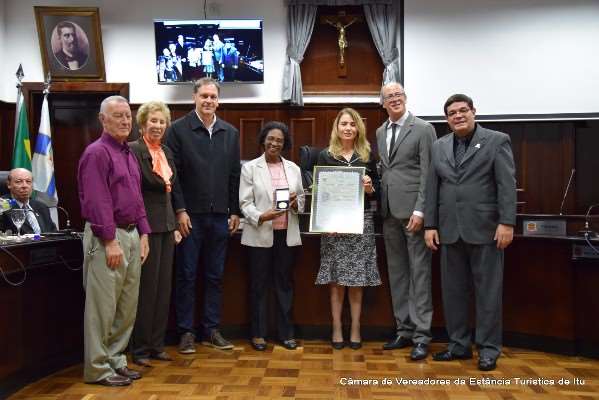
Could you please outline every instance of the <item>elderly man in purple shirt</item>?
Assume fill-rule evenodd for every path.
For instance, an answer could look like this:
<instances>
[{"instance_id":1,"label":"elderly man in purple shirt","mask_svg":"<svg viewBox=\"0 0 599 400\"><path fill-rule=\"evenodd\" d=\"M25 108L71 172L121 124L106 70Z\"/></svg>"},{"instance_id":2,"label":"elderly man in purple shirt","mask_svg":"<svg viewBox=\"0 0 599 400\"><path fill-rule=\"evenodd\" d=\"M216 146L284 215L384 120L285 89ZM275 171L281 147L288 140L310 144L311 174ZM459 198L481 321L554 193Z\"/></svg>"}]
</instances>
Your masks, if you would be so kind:
<instances>
[{"instance_id":1,"label":"elderly man in purple shirt","mask_svg":"<svg viewBox=\"0 0 599 400\"><path fill-rule=\"evenodd\" d=\"M84 380L88 383L95 383L107 386L125 386L131 384L132 380L141 378L140 373L127 368L125 351L133 328L137 307L141 267L148 254L148 234L151 230L147 220L142 197L139 165L134 155L130 153L127 141L132 125L131 111L127 100L120 96L111 96L102 101L99 116L103 129L101 137L86 148L79 162L78 187L82 215L86 222L83 241L84 251L83 282L86 293L84 324Z\"/></svg>"}]
</instances>

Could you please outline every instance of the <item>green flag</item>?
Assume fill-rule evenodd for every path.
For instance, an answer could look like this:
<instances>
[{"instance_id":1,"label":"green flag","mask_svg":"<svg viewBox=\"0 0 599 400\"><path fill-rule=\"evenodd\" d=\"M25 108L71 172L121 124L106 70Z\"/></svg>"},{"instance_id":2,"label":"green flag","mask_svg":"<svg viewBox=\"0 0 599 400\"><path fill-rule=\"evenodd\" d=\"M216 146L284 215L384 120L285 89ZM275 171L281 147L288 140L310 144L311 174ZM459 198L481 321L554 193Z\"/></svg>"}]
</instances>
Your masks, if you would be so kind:
<instances>
[{"instance_id":1,"label":"green flag","mask_svg":"<svg viewBox=\"0 0 599 400\"><path fill-rule=\"evenodd\" d=\"M15 128L13 155L11 164L11 168L24 168L32 171L31 159L30 136L28 126L27 110L24 101L23 93L19 93L19 97L16 109L18 113L17 124Z\"/></svg>"}]
</instances>

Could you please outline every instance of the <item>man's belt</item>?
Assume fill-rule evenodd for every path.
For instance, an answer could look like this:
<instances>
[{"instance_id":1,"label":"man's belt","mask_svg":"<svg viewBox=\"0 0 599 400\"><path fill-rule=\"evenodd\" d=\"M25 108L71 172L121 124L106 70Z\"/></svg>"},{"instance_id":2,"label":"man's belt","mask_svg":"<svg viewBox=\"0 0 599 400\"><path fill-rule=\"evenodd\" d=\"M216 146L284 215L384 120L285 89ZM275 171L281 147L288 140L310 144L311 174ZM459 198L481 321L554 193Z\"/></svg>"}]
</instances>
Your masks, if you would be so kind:
<instances>
[{"instance_id":1,"label":"man's belt","mask_svg":"<svg viewBox=\"0 0 599 400\"><path fill-rule=\"evenodd\" d=\"M135 228L136 230L137 224L135 223L132 223L128 224L118 224L116 225L118 229L119 228L125 230L129 232L134 230Z\"/></svg>"}]
</instances>

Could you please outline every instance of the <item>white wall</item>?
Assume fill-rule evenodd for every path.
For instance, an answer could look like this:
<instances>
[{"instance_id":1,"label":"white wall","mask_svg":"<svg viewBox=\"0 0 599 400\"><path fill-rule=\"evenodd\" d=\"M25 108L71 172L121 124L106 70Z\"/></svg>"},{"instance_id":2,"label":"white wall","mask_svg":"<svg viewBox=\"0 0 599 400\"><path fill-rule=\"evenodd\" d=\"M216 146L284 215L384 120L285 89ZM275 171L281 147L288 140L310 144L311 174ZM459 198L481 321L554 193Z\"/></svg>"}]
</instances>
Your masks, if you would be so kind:
<instances>
[{"instance_id":1,"label":"white wall","mask_svg":"<svg viewBox=\"0 0 599 400\"><path fill-rule=\"evenodd\" d=\"M597 0L405 0L405 31L404 46L405 85L409 96L409 108L419 115L441 115L443 102L452 93L465 92L474 98L479 114L599 113L599 2ZM190 88L186 86L158 86L154 71L154 36L152 20L156 18L203 18L203 0L78 0L76 5L100 7L107 76L108 82L130 82L131 102L138 103L152 99L162 99L168 102L190 102ZM208 0L208 17L264 17L265 83L223 87L223 102L280 102L286 43L286 11L283 0ZM22 61L27 81L42 81L43 75L33 10L33 5L73 5L72 0L5 0L3 24L4 38L0 35L0 54L5 56L0 64L0 100L14 102L14 72ZM312 98L306 101L323 101L348 102L365 100L357 97ZM378 101L374 96L367 101Z\"/></svg>"},{"instance_id":2,"label":"white wall","mask_svg":"<svg viewBox=\"0 0 599 400\"><path fill-rule=\"evenodd\" d=\"M203 1L197 0L78 0L77 6L96 6L100 8L104 54L107 82L130 82L130 98L132 102L139 103L152 99L161 99L169 103L191 102L191 87L187 85L175 86L158 85L156 81L153 19L181 19L204 18ZM247 102L281 102L283 68L286 44L286 33L285 29L286 11L282 0L222 1L208 0L208 17L244 18L253 17L264 18L265 84L224 85L221 95L224 101ZM6 61L1 81L8 79L12 82L10 71L16 71L19 61L23 63L27 81L43 81L43 72L33 9L33 5L73 5L71 0L6 0L5 23L7 27L4 42L11 55ZM14 102L14 85L5 85L0 93L0 99Z\"/></svg>"},{"instance_id":3,"label":"white wall","mask_svg":"<svg viewBox=\"0 0 599 400\"><path fill-rule=\"evenodd\" d=\"M495 114L599 112L599 1L593 0L407 0L405 7L405 85L410 97L410 106L421 115L441 115L443 104L448 95L458 92L472 95L479 114Z\"/></svg>"},{"instance_id":4,"label":"white wall","mask_svg":"<svg viewBox=\"0 0 599 400\"><path fill-rule=\"evenodd\" d=\"M5 17L5 3L2 1L0 1L0 54L6 55L4 50L5 48ZM4 66L5 62L0 62L0 99L2 99L2 95L4 91L4 87L6 83L5 81Z\"/></svg>"}]
</instances>

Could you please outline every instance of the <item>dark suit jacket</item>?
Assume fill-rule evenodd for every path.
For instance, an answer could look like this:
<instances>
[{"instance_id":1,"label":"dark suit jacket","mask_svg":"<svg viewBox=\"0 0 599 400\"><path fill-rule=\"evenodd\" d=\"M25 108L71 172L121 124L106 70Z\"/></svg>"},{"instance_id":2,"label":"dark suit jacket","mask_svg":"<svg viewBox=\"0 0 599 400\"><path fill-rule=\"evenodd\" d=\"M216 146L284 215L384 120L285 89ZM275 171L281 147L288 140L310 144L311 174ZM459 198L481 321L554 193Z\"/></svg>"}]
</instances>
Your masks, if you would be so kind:
<instances>
[{"instance_id":1,"label":"dark suit jacket","mask_svg":"<svg viewBox=\"0 0 599 400\"><path fill-rule=\"evenodd\" d=\"M41 232L52 232L57 230L56 226L51 219L48 206L34 199L30 199L29 204L33 210L41 230ZM8 213L3 213L0 219L0 230L4 231L10 229L13 233L17 234L17 229L13 223ZM21 234L29 234L34 232L28 221L26 219L21 229ZM12 197L8 195L2 197L10 199Z\"/></svg>"},{"instance_id":2,"label":"dark suit jacket","mask_svg":"<svg viewBox=\"0 0 599 400\"><path fill-rule=\"evenodd\" d=\"M129 142L129 147L138 160L140 167L142 179L142 193L147 216L151 229L153 233L166 232L171 231L175 229L175 216L171 198L171 192L166 192L166 185L161 177L154 173L152 169L152 159L147 146L143 139L139 138L137 141ZM174 183L177 178L177 174L172 152L166 146L161 145L173 174L171 178L171 188L175 187Z\"/></svg>"},{"instance_id":3,"label":"dark suit jacket","mask_svg":"<svg viewBox=\"0 0 599 400\"><path fill-rule=\"evenodd\" d=\"M459 166L455 165L453 145L454 134L448 134L436 141L432 147L430 168L425 193L425 227L438 229L441 244L453 244L460 238L470 244L488 244L493 242L497 224L516 225L516 192L515 169L511 146L510 137L505 133L489 130L478 125L469 146Z\"/></svg>"},{"instance_id":4,"label":"dark suit jacket","mask_svg":"<svg viewBox=\"0 0 599 400\"><path fill-rule=\"evenodd\" d=\"M68 61L69 63L69 58L61 49L59 52L53 54L63 67L70 69L69 66ZM71 59L73 59L77 61L80 69L84 66L86 62L88 57L85 53L78 51L73 55L75 56Z\"/></svg>"},{"instance_id":5,"label":"dark suit jacket","mask_svg":"<svg viewBox=\"0 0 599 400\"><path fill-rule=\"evenodd\" d=\"M194 110L177 120L166 131L166 145L172 150L178 174L176 185L180 185L181 190L173 190L173 201L176 210L186 209L188 213L219 213L240 215L239 202L239 187L241 167L240 158L239 132L235 127L217 117L213 129L212 138Z\"/></svg>"}]
</instances>

